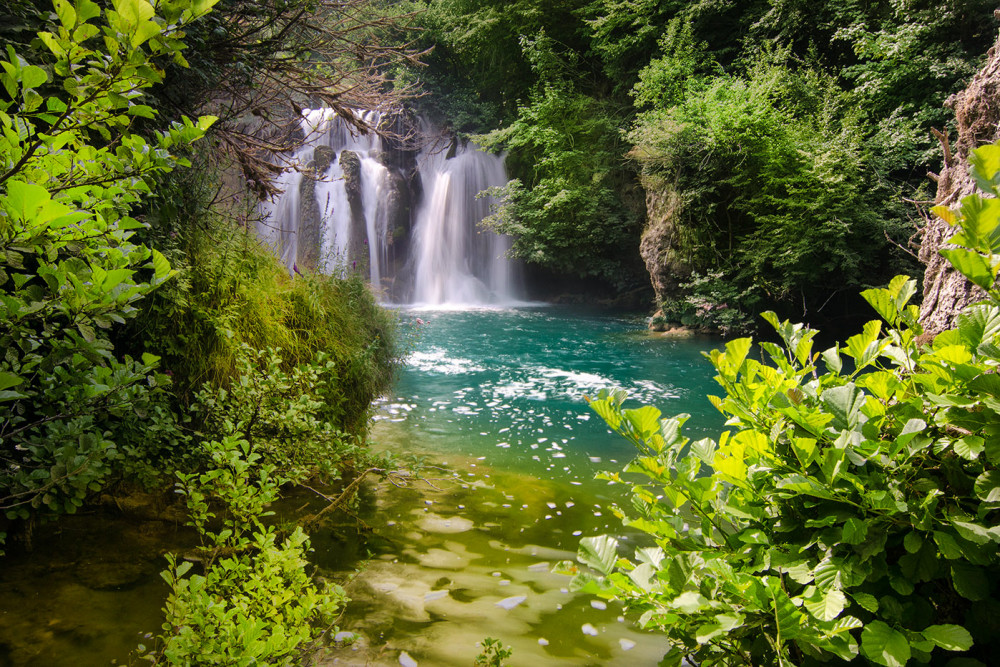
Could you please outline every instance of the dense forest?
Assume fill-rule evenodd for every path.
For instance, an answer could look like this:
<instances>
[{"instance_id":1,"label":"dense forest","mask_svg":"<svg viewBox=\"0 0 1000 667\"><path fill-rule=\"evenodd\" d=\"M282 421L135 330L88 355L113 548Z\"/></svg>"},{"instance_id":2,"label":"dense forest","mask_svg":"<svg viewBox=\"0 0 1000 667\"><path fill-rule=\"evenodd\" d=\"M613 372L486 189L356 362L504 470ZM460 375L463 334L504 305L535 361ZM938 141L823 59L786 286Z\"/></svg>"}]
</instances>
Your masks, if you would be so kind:
<instances>
[{"instance_id":1,"label":"dense forest","mask_svg":"<svg viewBox=\"0 0 1000 667\"><path fill-rule=\"evenodd\" d=\"M720 439L691 442L680 434L684 418L662 420L654 408L625 409L620 392L603 393L590 406L641 452L626 474L607 477L632 489L634 507L617 513L654 545L623 557L613 537L587 538L578 562L562 565L580 590L628 605L642 627L669 637L665 664L838 664L861 658L890 667L914 661L965 667L988 663L995 644L1000 442L998 227L999 150L965 143L973 174L961 209L931 208L942 162L956 168L947 137L957 130L948 100L969 84L997 35L994 5L978 0L947 2L574 0L497 2L338 0L7 0L0 19L0 351L0 545L29 548L36 527L111 498L176 493L201 544L197 563L171 556L162 576L170 587L162 632L139 652L155 664L302 664L335 625L346 598L341 587L308 576L306 533L267 521L268 507L289 486L314 480L334 485L333 507L349 498L365 475L389 475L396 467L367 448L372 403L390 384L401 359L394 322L359 273L328 275L295 265L291 272L255 235L261 201L273 196L282 160L301 140L301 110L326 105L364 132L378 132L352 110L407 108L447 126L460 139L505 154L510 181L492 193L500 203L483 225L512 238L511 254L532 268L538 294L634 295L661 320L738 336L768 322L782 345L733 339L711 356L724 396L711 399L729 421ZM920 324L918 233L934 215L958 230L943 257L983 298L944 328ZM850 327L868 318L868 303L881 319L832 349L812 349L816 332L792 320Z\"/></svg>"},{"instance_id":2,"label":"dense forest","mask_svg":"<svg viewBox=\"0 0 1000 667\"><path fill-rule=\"evenodd\" d=\"M541 2L524 0L513 3L426 2L401 5L419 11L420 45L431 49L424 68L407 72L405 81L417 80L429 94L415 103L445 118L455 130L505 152L514 181L505 190L507 205L491 223L514 236L516 255L561 275L597 278L622 290L653 282L658 303L668 319L736 331L753 328L758 311L769 306L790 317L835 321L864 307L855 297L861 287L882 284L897 272L918 273L910 241L923 221L913 202L932 199L928 171L938 171L943 155L932 128L948 132L955 124L944 100L964 86L993 42L997 22L988 2L831 2L821 6L792 2L664 2L636 0Z\"/></svg>"}]
</instances>

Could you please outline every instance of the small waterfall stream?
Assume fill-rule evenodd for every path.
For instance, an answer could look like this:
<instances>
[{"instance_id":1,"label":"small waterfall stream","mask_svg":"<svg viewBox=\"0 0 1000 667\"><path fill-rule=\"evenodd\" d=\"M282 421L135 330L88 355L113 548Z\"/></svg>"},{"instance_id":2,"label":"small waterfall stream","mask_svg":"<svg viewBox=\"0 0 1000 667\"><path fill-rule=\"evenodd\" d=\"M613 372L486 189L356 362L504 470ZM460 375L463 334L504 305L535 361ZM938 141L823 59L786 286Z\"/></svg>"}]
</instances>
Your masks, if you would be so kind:
<instances>
[{"instance_id":1,"label":"small waterfall stream","mask_svg":"<svg viewBox=\"0 0 1000 667\"><path fill-rule=\"evenodd\" d=\"M516 266L506 257L511 241L479 226L490 210L491 198L476 196L485 189L507 183L502 156L482 152L474 145L430 140L437 134L427 123L420 123L421 148L393 145L374 134L360 135L329 109L306 110L300 123L307 142L289 160L296 168L282 175L276 183L284 194L262 205L261 237L277 251L290 271L308 266L332 274L361 270L381 297L391 302L427 305L466 305L509 304L521 299ZM368 126L379 127L384 117L376 111L364 111L360 117Z\"/></svg>"}]
</instances>

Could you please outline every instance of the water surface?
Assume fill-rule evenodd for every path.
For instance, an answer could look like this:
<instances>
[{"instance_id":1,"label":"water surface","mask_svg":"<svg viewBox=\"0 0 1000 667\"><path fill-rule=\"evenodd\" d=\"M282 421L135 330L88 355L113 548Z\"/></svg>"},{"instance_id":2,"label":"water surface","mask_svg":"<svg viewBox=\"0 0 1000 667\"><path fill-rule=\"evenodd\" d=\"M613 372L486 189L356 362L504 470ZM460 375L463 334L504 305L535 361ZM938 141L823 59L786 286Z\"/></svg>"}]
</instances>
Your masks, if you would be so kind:
<instances>
[{"instance_id":1,"label":"water surface","mask_svg":"<svg viewBox=\"0 0 1000 667\"><path fill-rule=\"evenodd\" d=\"M351 544L357 556L369 555L367 565L348 587L353 601L341 625L359 636L355 645L330 654L328 664L471 665L483 637L493 637L514 648L513 665L656 665L665 650L662 639L635 630L617 606L568 591L569 578L551 573L555 562L574 558L581 536L624 532L607 507L623 498L624 489L593 479L598 470L618 470L635 454L629 442L612 435L584 401L606 387L627 389L633 405L653 404L666 414L691 413L689 435L702 436L717 431L722 420L704 397L717 391L711 367L701 353L720 343L709 339L670 339L644 332L642 321L555 308L526 308L506 310L407 310L400 313L410 348L407 364L391 395L382 401L372 439L391 452L418 455L449 470L429 469L424 473L436 479L399 488L386 483L359 508L359 537L315 535L318 562L333 568L345 559L342 544Z\"/></svg>"}]
</instances>

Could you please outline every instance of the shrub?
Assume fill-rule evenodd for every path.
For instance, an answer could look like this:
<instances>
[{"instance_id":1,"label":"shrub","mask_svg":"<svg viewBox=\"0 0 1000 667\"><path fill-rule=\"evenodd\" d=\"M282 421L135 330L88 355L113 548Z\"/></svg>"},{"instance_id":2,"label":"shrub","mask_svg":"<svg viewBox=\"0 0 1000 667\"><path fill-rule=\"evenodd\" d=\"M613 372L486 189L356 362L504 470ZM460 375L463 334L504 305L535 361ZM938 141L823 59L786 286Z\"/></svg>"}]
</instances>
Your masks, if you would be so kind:
<instances>
[{"instance_id":1,"label":"shrub","mask_svg":"<svg viewBox=\"0 0 1000 667\"><path fill-rule=\"evenodd\" d=\"M359 434L365 431L370 402L387 388L398 361L394 315L379 306L361 276L334 277L307 271L290 276L283 264L246 229L234 228L233 221L210 212L196 219L173 219L173 212L156 211L159 244L177 271L177 278L144 303L143 316L124 333L134 347L157 350L163 357L163 367L170 370L182 402L190 402L202 386L216 390L249 380L242 376L252 368L246 365L248 351L280 349L280 371L287 373L304 364L320 363L335 380L325 384L325 418L337 429ZM256 359L251 366L257 371Z\"/></svg>"},{"instance_id":2,"label":"shrub","mask_svg":"<svg viewBox=\"0 0 1000 667\"><path fill-rule=\"evenodd\" d=\"M996 583L1000 577L1000 529L995 514L1000 505L1000 393L1000 291L994 287L1000 263L1000 199L965 198L960 215L941 207L935 211L960 228L944 253L961 273L990 293L988 300L961 314L956 328L937 334L929 344L918 320L919 308L907 303L917 289L914 281L899 276L885 288L862 292L880 317L844 343L819 353L813 351L814 331L764 314L785 344L760 343L760 355L751 355L751 339L737 339L709 355L726 395L710 399L729 419L720 439L690 442L680 434L686 415L664 420L653 406L623 411L621 392L605 393L590 404L612 429L636 444L641 455L625 469L642 477L638 483L613 473L605 478L632 486L632 510L614 509L629 525L653 536L656 544L619 559L617 541L607 536L585 539L579 557L600 575L580 574L575 585L594 594L620 599L640 615L640 626L666 633L672 647L664 664L808 664L864 657L872 663L893 666L938 659L939 649L967 653L962 665L981 665L995 654ZM1000 190L1000 145L976 150L973 172L981 188L995 196Z\"/></svg>"},{"instance_id":3,"label":"shrub","mask_svg":"<svg viewBox=\"0 0 1000 667\"><path fill-rule=\"evenodd\" d=\"M759 299L754 296L755 289L751 287L742 290L720 272L710 272L704 275L694 272L689 279L679 286L683 296L665 301L661 307L665 321L678 322L683 325L710 329L727 336L744 333L752 332L754 328L753 318L749 313L753 312L753 306Z\"/></svg>"},{"instance_id":4,"label":"shrub","mask_svg":"<svg viewBox=\"0 0 1000 667\"><path fill-rule=\"evenodd\" d=\"M153 373L158 358L152 355L117 358L107 330L138 313L135 304L171 276L170 266L161 254L137 242L135 232L143 226L129 215L149 190L148 180L186 163L171 152L201 137L214 119L184 120L146 140L131 131L134 119L156 115L142 100L143 91L161 80L159 67L166 58L181 61L182 27L211 7L212 0L181 1L159 7L160 15L147 0L124 0L106 11L89 0L55 1L52 30L37 33L45 52L33 54L43 66L33 64L9 46L0 77L6 96L0 98L0 350L0 402L6 408L0 422L0 506L10 518L28 518L33 512L73 512L104 483L119 449L140 437L119 427L129 413L156 402L165 378Z\"/></svg>"},{"instance_id":5,"label":"shrub","mask_svg":"<svg viewBox=\"0 0 1000 667\"><path fill-rule=\"evenodd\" d=\"M319 639L334 622L336 613L347 600L341 587L316 584L307 572L308 538L298 526L284 538L260 520L272 514L264 508L277 498L280 487L287 479L275 474L274 466L265 464L247 441L233 436L203 445L213 465L201 473L179 474L178 491L185 496L193 525L203 540L202 557L203 574L189 574L194 564L168 556L169 568L161 574L171 589L164 608L166 619L156 647L145 657L155 664L206 665L300 664L313 642ZM221 517L221 529L212 529L216 525Z\"/></svg>"}]
</instances>

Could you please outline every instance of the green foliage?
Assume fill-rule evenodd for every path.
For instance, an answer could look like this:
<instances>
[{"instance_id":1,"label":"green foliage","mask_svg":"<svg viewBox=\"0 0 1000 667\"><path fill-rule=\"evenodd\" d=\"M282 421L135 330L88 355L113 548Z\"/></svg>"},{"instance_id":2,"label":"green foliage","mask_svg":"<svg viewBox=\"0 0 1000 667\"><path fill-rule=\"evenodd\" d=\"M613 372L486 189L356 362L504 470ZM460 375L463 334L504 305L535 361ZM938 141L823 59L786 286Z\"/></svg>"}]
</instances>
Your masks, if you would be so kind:
<instances>
[{"instance_id":1,"label":"green foliage","mask_svg":"<svg viewBox=\"0 0 1000 667\"><path fill-rule=\"evenodd\" d=\"M306 363L325 367L326 380L316 397L325 403L323 418L336 429L361 435L366 430L369 405L390 383L398 358L394 315L379 307L363 279L354 274L343 278L308 272L291 276L281 262L247 230L232 231L232 221L179 208L168 199L150 215L157 226L155 239L176 268L177 277L144 303L143 316L130 325L125 336L163 355L163 367L171 371L179 394L187 401L205 385L215 390L250 381L260 384L263 379L247 380L246 359L258 350L280 349L281 371L287 374ZM254 373L266 367L253 360ZM190 193L197 185L186 181Z\"/></svg>"},{"instance_id":2,"label":"green foliage","mask_svg":"<svg viewBox=\"0 0 1000 667\"><path fill-rule=\"evenodd\" d=\"M504 661L510 659L513 653L512 649L504 647L502 641L491 638L485 638L481 644L483 650L476 658L474 665L486 667L503 667Z\"/></svg>"},{"instance_id":3,"label":"green foliage","mask_svg":"<svg viewBox=\"0 0 1000 667\"><path fill-rule=\"evenodd\" d=\"M631 482L632 508L614 508L626 524L652 535L656 544L620 559L617 540L604 536L583 541L578 559L599 574L579 574L575 584L584 591L621 600L639 616L640 626L664 633L672 644L664 664L813 664L831 660L850 661L860 654L874 664L892 666L931 661L942 651L963 652L975 661L992 659L995 637L990 620L1000 568L1000 531L995 514L1000 498L1000 447L1000 389L993 377L1000 362L1000 294L989 283L989 300L963 312L955 329L938 334L929 345L922 344L918 307L907 304L916 291L915 282L900 275L885 288L862 293L881 318L842 344L818 353L812 346L816 331L764 314L783 344L761 343L755 355L749 338L734 340L709 355L725 394L710 400L729 420L719 439L691 442L680 433L687 415L662 420L656 408L623 409L624 391L604 393L590 404L612 429L632 442L641 453L625 470L643 481ZM960 229L951 241L983 263L959 262L954 266L972 280L994 278L1000 265L1000 219L980 196L965 198L960 216L938 211ZM1000 145L977 150L974 171L977 181L996 196ZM614 482L627 482L618 473L605 476Z\"/></svg>"},{"instance_id":4,"label":"green foliage","mask_svg":"<svg viewBox=\"0 0 1000 667\"><path fill-rule=\"evenodd\" d=\"M627 257L639 227L641 205L629 207L626 192L637 187L633 177L623 170L619 158L622 148L613 109L578 91L574 81L577 67L572 53L559 52L554 41L542 32L534 39L521 40L524 51L540 81L526 105L519 107L517 120L481 139L486 147L511 151L507 165L522 178L508 186L503 197L505 210L485 222L496 230L514 236L513 255L569 275L596 276L613 283L625 283L630 277L622 257Z\"/></svg>"},{"instance_id":5,"label":"green foliage","mask_svg":"<svg viewBox=\"0 0 1000 667\"><path fill-rule=\"evenodd\" d=\"M672 223L688 231L685 253L696 269L721 271L742 290L754 286L773 300L830 293L830 285L856 284L884 273L886 234L898 238L907 231L905 221L882 218L873 206L876 196L885 195L873 178L873 161L861 139L863 132L856 113L830 78L808 68L781 63L787 54L776 53L751 68L746 78L729 76L689 82L682 93L662 91L660 69L645 69L639 88L639 99L653 99L654 93L681 100L674 106L655 108L640 115L630 137L635 145L632 153L647 174L672 185L683 204Z\"/></svg>"},{"instance_id":6,"label":"green foliage","mask_svg":"<svg viewBox=\"0 0 1000 667\"><path fill-rule=\"evenodd\" d=\"M169 555L169 568L161 574L171 589L164 609L166 617L157 647L145 657L155 664L203 665L301 664L311 645L333 624L336 613L347 600L340 586L317 585L307 573L308 539L299 527L283 538L260 520L270 515L265 506L277 498L280 485L287 480L275 474L274 466L265 463L246 440L230 437L203 445L214 464L202 473L179 474L178 491L186 497L192 525L203 539L202 562L205 574L189 574L194 564ZM215 507L221 507L223 516L216 516Z\"/></svg>"},{"instance_id":7,"label":"green foliage","mask_svg":"<svg viewBox=\"0 0 1000 667\"><path fill-rule=\"evenodd\" d=\"M328 481L338 478L340 469L346 461L351 462L361 454L358 438L339 431L335 426L349 421L344 412L338 365L325 352L319 352L313 361L296 366L289 372L284 371L280 351L269 348L259 351L246 348L238 363L238 376L228 388L206 387L196 395L193 409L199 416L199 421L208 433L227 433L236 429L254 447L255 455L280 470L282 475L295 479L317 475Z\"/></svg>"},{"instance_id":8,"label":"green foliage","mask_svg":"<svg viewBox=\"0 0 1000 667\"><path fill-rule=\"evenodd\" d=\"M759 299L755 297L753 287L741 290L719 272L709 273L704 276L694 272L688 280L679 286L682 297L664 302L660 307L666 322L675 322L686 326L703 328L716 331L726 336L751 332L755 327L753 315L755 305Z\"/></svg>"},{"instance_id":9,"label":"green foliage","mask_svg":"<svg viewBox=\"0 0 1000 667\"><path fill-rule=\"evenodd\" d=\"M31 64L9 45L0 76L5 95L0 100L0 342L5 355L0 361L0 400L6 409L0 425L0 504L9 517L27 518L31 511L72 512L107 479L111 461L143 436L121 428L133 417L152 409L158 417L167 417L159 390L167 379L153 373L158 357L143 354L141 363L131 358L116 359L107 330L137 314L135 303L171 276L170 266L160 253L136 242L135 232L142 227L129 213L149 191L147 180L185 162L169 153L201 137L214 119L184 120L155 135L152 144L129 130L136 117L152 117L153 111L142 103L142 91L160 80L159 60L180 58L182 26L211 7L211 1L177 2L161 7L159 16L146 0L121 0L105 11L89 0L54 3L56 24L37 36L45 51L43 65ZM153 440L172 439L177 434L154 428Z\"/></svg>"}]
</instances>

